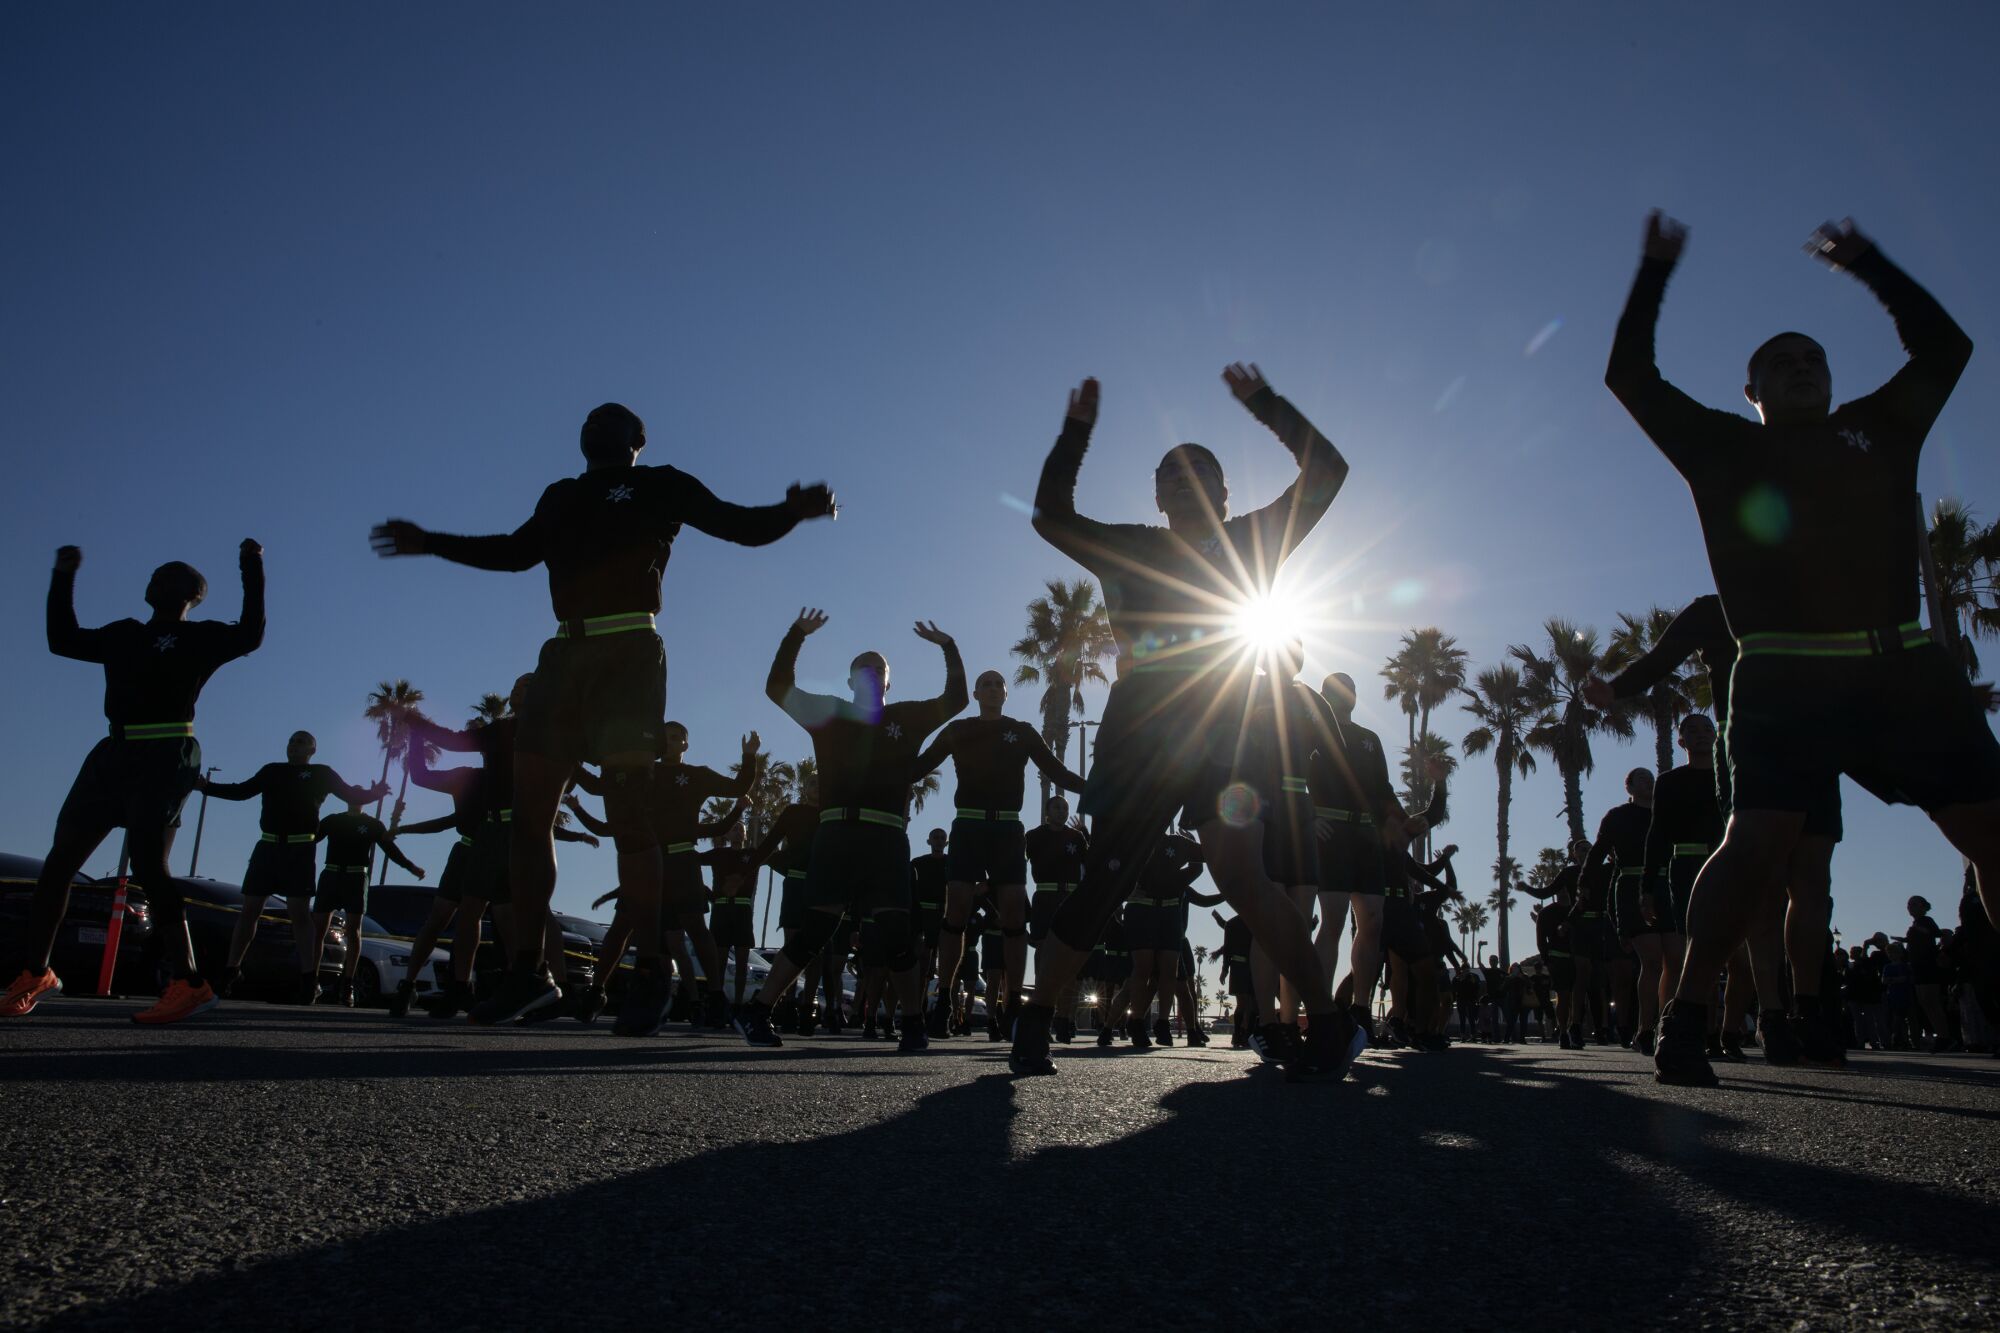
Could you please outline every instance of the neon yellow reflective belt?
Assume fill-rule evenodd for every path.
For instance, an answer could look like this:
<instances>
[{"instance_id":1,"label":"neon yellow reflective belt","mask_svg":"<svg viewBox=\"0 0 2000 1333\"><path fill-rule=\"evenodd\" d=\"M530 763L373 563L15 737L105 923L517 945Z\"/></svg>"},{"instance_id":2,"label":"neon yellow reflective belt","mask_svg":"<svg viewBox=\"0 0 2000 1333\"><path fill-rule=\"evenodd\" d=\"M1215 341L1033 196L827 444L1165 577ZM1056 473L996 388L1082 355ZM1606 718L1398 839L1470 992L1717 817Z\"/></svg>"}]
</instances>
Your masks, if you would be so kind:
<instances>
[{"instance_id":1,"label":"neon yellow reflective belt","mask_svg":"<svg viewBox=\"0 0 2000 1333\"><path fill-rule=\"evenodd\" d=\"M1281 781L1281 788L1284 793L1293 794L1309 794L1309 788L1306 778L1284 777Z\"/></svg>"},{"instance_id":2,"label":"neon yellow reflective belt","mask_svg":"<svg viewBox=\"0 0 2000 1333\"><path fill-rule=\"evenodd\" d=\"M665 849L666 853L670 855L689 853L694 851L696 847L695 842L681 842L669 844Z\"/></svg>"},{"instance_id":3,"label":"neon yellow reflective belt","mask_svg":"<svg viewBox=\"0 0 2000 1333\"><path fill-rule=\"evenodd\" d=\"M317 834L292 834L280 835L266 832L259 835L259 841L266 843L281 843L289 845L309 844L317 840Z\"/></svg>"},{"instance_id":4,"label":"neon yellow reflective belt","mask_svg":"<svg viewBox=\"0 0 2000 1333\"><path fill-rule=\"evenodd\" d=\"M140 740L190 738L194 735L194 723L188 722L139 723L115 724L118 732L126 740Z\"/></svg>"},{"instance_id":5,"label":"neon yellow reflective belt","mask_svg":"<svg viewBox=\"0 0 2000 1333\"><path fill-rule=\"evenodd\" d=\"M1621 879L1642 876L1644 872L1644 866L1620 867L1616 872L1616 878Z\"/></svg>"},{"instance_id":6,"label":"neon yellow reflective belt","mask_svg":"<svg viewBox=\"0 0 2000 1333\"><path fill-rule=\"evenodd\" d=\"M511 822L513 812L510 807L488 814L489 822L502 823L507 823Z\"/></svg>"},{"instance_id":7,"label":"neon yellow reflective belt","mask_svg":"<svg viewBox=\"0 0 2000 1333\"><path fill-rule=\"evenodd\" d=\"M327 865L325 870L339 874L357 874L366 875L371 867L365 865L357 866L335 865Z\"/></svg>"},{"instance_id":8,"label":"neon yellow reflective belt","mask_svg":"<svg viewBox=\"0 0 2000 1333\"><path fill-rule=\"evenodd\" d=\"M820 823L855 821L886 826L901 830L907 828L907 819L891 813L867 808L838 808L823 811L820 816Z\"/></svg>"},{"instance_id":9,"label":"neon yellow reflective belt","mask_svg":"<svg viewBox=\"0 0 2000 1333\"><path fill-rule=\"evenodd\" d=\"M474 845L474 838L469 835L461 835L458 840L459 846L469 847Z\"/></svg>"},{"instance_id":10,"label":"neon yellow reflective belt","mask_svg":"<svg viewBox=\"0 0 2000 1333\"><path fill-rule=\"evenodd\" d=\"M655 616L649 612L635 612L583 618L576 621L559 622L555 633L558 638L581 637L595 637L629 632L650 631L655 630Z\"/></svg>"},{"instance_id":11,"label":"neon yellow reflective belt","mask_svg":"<svg viewBox=\"0 0 2000 1333\"><path fill-rule=\"evenodd\" d=\"M1020 822L1020 811L993 810L958 808L956 812L956 818L983 820L998 822L1007 821Z\"/></svg>"},{"instance_id":12,"label":"neon yellow reflective belt","mask_svg":"<svg viewBox=\"0 0 2000 1333\"><path fill-rule=\"evenodd\" d=\"M717 900L719 904L739 906L751 906L754 900L748 897L731 897Z\"/></svg>"},{"instance_id":13,"label":"neon yellow reflective belt","mask_svg":"<svg viewBox=\"0 0 2000 1333\"><path fill-rule=\"evenodd\" d=\"M1315 806L1315 813L1317 817L1339 822L1348 822L1364 827L1373 827L1374 823L1372 816L1364 812L1358 812L1335 808Z\"/></svg>"},{"instance_id":14,"label":"neon yellow reflective belt","mask_svg":"<svg viewBox=\"0 0 2000 1333\"><path fill-rule=\"evenodd\" d=\"M1884 632L1869 630L1823 633L1797 633L1781 631L1757 632L1741 636L1738 641L1739 656L1768 655L1833 658L1864 658L1904 648L1924 646L1932 642L1930 634L1913 620L1892 630L1895 642L1885 642Z\"/></svg>"},{"instance_id":15,"label":"neon yellow reflective belt","mask_svg":"<svg viewBox=\"0 0 2000 1333\"><path fill-rule=\"evenodd\" d=\"M1673 845L1672 852L1673 856L1678 857L1699 855L1704 857L1710 853L1710 847L1706 844L1683 843Z\"/></svg>"},{"instance_id":16,"label":"neon yellow reflective belt","mask_svg":"<svg viewBox=\"0 0 2000 1333\"><path fill-rule=\"evenodd\" d=\"M802 870L788 870L784 872L784 878L802 880L807 878L807 872Z\"/></svg>"},{"instance_id":17,"label":"neon yellow reflective belt","mask_svg":"<svg viewBox=\"0 0 2000 1333\"><path fill-rule=\"evenodd\" d=\"M1050 882L1037 882L1033 888L1038 892L1071 892L1078 886L1070 883Z\"/></svg>"},{"instance_id":18,"label":"neon yellow reflective belt","mask_svg":"<svg viewBox=\"0 0 2000 1333\"><path fill-rule=\"evenodd\" d=\"M1135 897L1127 900L1127 906L1153 907L1151 908L1179 906L1179 899L1168 900L1148 898Z\"/></svg>"}]
</instances>

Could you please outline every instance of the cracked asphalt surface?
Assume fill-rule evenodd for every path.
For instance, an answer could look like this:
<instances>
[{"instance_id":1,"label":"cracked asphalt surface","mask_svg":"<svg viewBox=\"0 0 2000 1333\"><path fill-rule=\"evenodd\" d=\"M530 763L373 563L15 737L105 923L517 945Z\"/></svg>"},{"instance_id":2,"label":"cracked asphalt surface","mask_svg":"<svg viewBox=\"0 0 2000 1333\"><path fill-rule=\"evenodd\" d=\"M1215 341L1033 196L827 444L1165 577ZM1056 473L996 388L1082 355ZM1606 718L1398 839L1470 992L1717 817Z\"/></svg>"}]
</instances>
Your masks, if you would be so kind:
<instances>
[{"instance_id":1,"label":"cracked asphalt surface","mask_svg":"<svg viewBox=\"0 0 2000 1333\"><path fill-rule=\"evenodd\" d=\"M1288 1086L1227 1046L1106 1055L1082 1044L1058 1055L1060 1078L1013 1082L997 1045L962 1038L910 1059L851 1035L757 1052L712 1033L627 1042L568 1021L498 1031L362 1012L236 1004L172 1030L133 1028L133 1002L58 1000L0 1032L0 1327L50 1329L406 1326L419 1331L663 1320L853 1328L1149 1326L1994 1328L2000 1312L2000 1061L1982 1057L1860 1056L1845 1075L1741 1065L1710 1093L1657 1087L1644 1060L1622 1051L1462 1046L1440 1056L1371 1051L1347 1084Z\"/></svg>"}]
</instances>

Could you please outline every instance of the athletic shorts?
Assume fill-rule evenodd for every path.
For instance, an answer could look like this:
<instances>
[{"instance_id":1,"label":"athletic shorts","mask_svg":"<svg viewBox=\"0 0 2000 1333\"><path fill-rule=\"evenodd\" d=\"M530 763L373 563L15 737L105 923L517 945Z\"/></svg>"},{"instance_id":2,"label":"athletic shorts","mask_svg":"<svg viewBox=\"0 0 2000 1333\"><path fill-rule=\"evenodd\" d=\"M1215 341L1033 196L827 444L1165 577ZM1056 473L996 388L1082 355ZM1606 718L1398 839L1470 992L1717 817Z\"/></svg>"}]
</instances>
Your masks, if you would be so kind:
<instances>
[{"instance_id":1,"label":"athletic shorts","mask_svg":"<svg viewBox=\"0 0 2000 1333\"><path fill-rule=\"evenodd\" d=\"M843 908L860 918L891 910L910 911L912 900L908 839L904 829L853 819L835 819L822 822L815 831L804 904L813 909Z\"/></svg>"},{"instance_id":2,"label":"athletic shorts","mask_svg":"<svg viewBox=\"0 0 2000 1333\"><path fill-rule=\"evenodd\" d=\"M993 974L1005 971L1004 937L1001 931L989 930L981 933L980 952L981 972L985 974Z\"/></svg>"},{"instance_id":3,"label":"athletic shorts","mask_svg":"<svg viewBox=\"0 0 2000 1333\"><path fill-rule=\"evenodd\" d=\"M1552 952L1544 955L1549 967L1552 993L1551 1000L1558 996L1565 996L1575 988L1577 978L1574 957L1568 953L1558 954Z\"/></svg>"},{"instance_id":4,"label":"athletic shorts","mask_svg":"<svg viewBox=\"0 0 2000 1333\"><path fill-rule=\"evenodd\" d=\"M1129 951L1178 951L1184 932L1178 900L1162 904L1154 900L1134 899L1126 903L1123 916L1125 943Z\"/></svg>"},{"instance_id":5,"label":"athletic shorts","mask_svg":"<svg viewBox=\"0 0 2000 1333\"><path fill-rule=\"evenodd\" d=\"M1383 947L1403 959L1406 965L1419 963L1437 956L1421 911L1407 896L1385 896L1382 932Z\"/></svg>"},{"instance_id":6,"label":"athletic shorts","mask_svg":"<svg viewBox=\"0 0 2000 1333\"><path fill-rule=\"evenodd\" d=\"M1640 899L1647 882L1643 873L1619 873L1613 881L1612 897L1618 939L1628 941L1643 935L1660 934L1662 927L1646 922ZM1664 921L1666 914L1662 909L1669 905L1656 902L1656 910Z\"/></svg>"},{"instance_id":7,"label":"athletic shorts","mask_svg":"<svg viewBox=\"0 0 2000 1333\"><path fill-rule=\"evenodd\" d=\"M201 771L201 748L192 736L160 739L123 740L107 737L98 741L88 753L58 814L57 829L104 829L119 827L141 832L162 832L178 824L181 808Z\"/></svg>"},{"instance_id":8,"label":"athletic shorts","mask_svg":"<svg viewBox=\"0 0 2000 1333\"><path fill-rule=\"evenodd\" d=\"M1840 776L1844 774L1885 803L1914 805L1930 814L1948 806L2000 799L2000 749L1975 691L1940 646L1925 644L1865 657L1804 657L1756 654L1740 657L1732 671L1728 750L1735 809L1805 812L1808 832L1839 836Z\"/></svg>"},{"instance_id":9,"label":"athletic shorts","mask_svg":"<svg viewBox=\"0 0 2000 1333\"><path fill-rule=\"evenodd\" d=\"M1247 1001L1254 996L1254 979L1251 963L1247 956L1229 955L1228 960L1230 971L1228 994L1241 1001Z\"/></svg>"},{"instance_id":10,"label":"athletic shorts","mask_svg":"<svg viewBox=\"0 0 2000 1333\"><path fill-rule=\"evenodd\" d=\"M670 852L662 847L662 905L664 912L674 917L705 916L708 908L708 889L695 851L691 843L686 851Z\"/></svg>"},{"instance_id":11,"label":"athletic shorts","mask_svg":"<svg viewBox=\"0 0 2000 1333\"><path fill-rule=\"evenodd\" d=\"M918 902L913 905L913 927L924 948L933 951L937 949L939 943L943 918L943 903L928 903Z\"/></svg>"},{"instance_id":12,"label":"athletic shorts","mask_svg":"<svg viewBox=\"0 0 2000 1333\"><path fill-rule=\"evenodd\" d=\"M1287 887L1317 885L1320 877L1315 811L1309 796L1284 790L1273 808L1266 815L1263 844L1263 862L1266 875L1275 883Z\"/></svg>"},{"instance_id":13,"label":"athletic shorts","mask_svg":"<svg viewBox=\"0 0 2000 1333\"><path fill-rule=\"evenodd\" d=\"M1197 970L1191 944L1186 935L1185 922L1183 928L1180 949L1180 963L1179 974L1183 977L1191 978Z\"/></svg>"},{"instance_id":14,"label":"athletic shorts","mask_svg":"<svg viewBox=\"0 0 2000 1333\"><path fill-rule=\"evenodd\" d=\"M317 868L316 850L310 834L301 841L259 841L252 851L242 885L244 897L282 896L289 902L295 899L309 899L313 892Z\"/></svg>"},{"instance_id":15,"label":"athletic shorts","mask_svg":"<svg viewBox=\"0 0 2000 1333\"><path fill-rule=\"evenodd\" d=\"M784 871L780 900L780 927L784 930L796 930L808 924L806 915L808 911L805 894L806 874L803 870Z\"/></svg>"},{"instance_id":16,"label":"athletic shorts","mask_svg":"<svg viewBox=\"0 0 2000 1333\"><path fill-rule=\"evenodd\" d=\"M1183 823L1196 828L1217 818L1237 828L1255 820L1263 822L1266 842L1265 855L1267 866L1272 857L1272 832L1283 825L1285 794L1280 761L1275 751L1275 737L1267 738L1254 733L1238 739L1233 728L1215 728L1210 732L1205 760L1196 770L1186 795ZM1315 883L1316 865L1306 879L1279 883Z\"/></svg>"},{"instance_id":17,"label":"athletic shorts","mask_svg":"<svg viewBox=\"0 0 2000 1333\"><path fill-rule=\"evenodd\" d=\"M1694 883L1706 859L1706 855L1691 854L1674 857L1670 863L1667 889L1663 896L1667 899L1659 907L1665 929L1672 933L1686 935L1688 926L1688 908Z\"/></svg>"},{"instance_id":18,"label":"athletic shorts","mask_svg":"<svg viewBox=\"0 0 2000 1333\"><path fill-rule=\"evenodd\" d=\"M1045 888L1038 885L1030 897L1027 929L1030 940L1038 945L1048 936L1050 925L1058 909L1074 890L1075 885L1062 885Z\"/></svg>"},{"instance_id":19,"label":"athletic shorts","mask_svg":"<svg viewBox=\"0 0 2000 1333\"><path fill-rule=\"evenodd\" d=\"M952 822L948 854L950 881L975 884L988 879L993 885L1020 885L1027 881L1027 866L1024 848L1025 828L1019 819L994 819L960 816Z\"/></svg>"},{"instance_id":20,"label":"athletic shorts","mask_svg":"<svg viewBox=\"0 0 2000 1333\"><path fill-rule=\"evenodd\" d=\"M1620 960L1624 957L1613 919L1603 912L1594 911L1576 914L1569 919L1569 934L1572 956L1577 959L1599 962Z\"/></svg>"},{"instance_id":21,"label":"athletic shorts","mask_svg":"<svg viewBox=\"0 0 2000 1333\"><path fill-rule=\"evenodd\" d=\"M1115 950L1106 950L1103 955L1102 980L1114 988L1130 979L1132 973L1132 965L1130 951L1122 948Z\"/></svg>"},{"instance_id":22,"label":"athletic shorts","mask_svg":"<svg viewBox=\"0 0 2000 1333\"><path fill-rule=\"evenodd\" d=\"M657 634L647 630L582 637L558 637L545 641L521 711L515 746L519 752L602 764L607 755L656 752L665 711L666 667L663 644Z\"/></svg>"},{"instance_id":23,"label":"athletic shorts","mask_svg":"<svg viewBox=\"0 0 2000 1333\"><path fill-rule=\"evenodd\" d=\"M473 838L462 834L453 844L438 882L437 899L443 902L455 904L462 901L471 870Z\"/></svg>"},{"instance_id":24,"label":"athletic shorts","mask_svg":"<svg viewBox=\"0 0 2000 1333\"><path fill-rule=\"evenodd\" d=\"M1093 763L1077 805L1078 813L1118 825L1128 820L1155 821L1163 832L1186 806L1191 824L1214 817L1211 791L1208 808L1192 800L1201 785L1214 779L1206 771L1219 765L1227 772L1236 736L1235 720L1246 714L1247 680L1229 687L1237 697L1219 700L1216 688L1190 688L1191 672L1140 667L1117 679L1109 693L1093 750ZM1193 724L1203 717L1228 721L1203 727ZM1229 679L1230 672L1217 672L1216 680Z\"/></svg>"},{"instance_id":25,"label":"athletic shorts","mask_svg":"<svg viewBox=\"0 0 2000 1333\"><path fill-rule=\"evenodd\" d=\"M1387 876L1382 838L1373 824L1329 819L1331 836L1318 844L1318 891L1380 896L1384 893Z\"/></svg>"},{"instance_id":26,"label":"athletic shorts","mask_svg":"<svg viewBox=\"0 0 2000 1333\"><path fill-rule=\"evenodd\" d=\"M857 952L860 966L864 969L888 967L887 947L881 926L873 916L861 920L858 933L859 939Z\"/></svg>"},{"instance_id":27,"label":"athletic shorts","mask_svg":"<svg viewBox=\"0 0 2000 1333\"><path fill-rule=\"evenodd\" d=\"M709 928L718 949L749 948L755 944L751 903L718 902L712 907L709 918Z\"/></svg>"},{"instance_id":28,"label":"athletic shorts","mask_svg":"<svg viewBox=\"0 0 2000 1333\"><path fill-rule=\"evenodd\" d=\"M511 858L512 822L489 818L479 828L469 851L462 897L482 899L492 906L511 905Z\"/></svg>"},{"instance_id":29,"label":"athletic shorts","mask_svg":"<svg viewBox=\"0 0 2000 1333\"><path fill-rule=\"evenodd\" d=\"M338 911L346 913L351 928L366 911L369 875L365 867L358 869L329 867L321 872L311 910L316 916Z\"/></svg>"}]
</instances>

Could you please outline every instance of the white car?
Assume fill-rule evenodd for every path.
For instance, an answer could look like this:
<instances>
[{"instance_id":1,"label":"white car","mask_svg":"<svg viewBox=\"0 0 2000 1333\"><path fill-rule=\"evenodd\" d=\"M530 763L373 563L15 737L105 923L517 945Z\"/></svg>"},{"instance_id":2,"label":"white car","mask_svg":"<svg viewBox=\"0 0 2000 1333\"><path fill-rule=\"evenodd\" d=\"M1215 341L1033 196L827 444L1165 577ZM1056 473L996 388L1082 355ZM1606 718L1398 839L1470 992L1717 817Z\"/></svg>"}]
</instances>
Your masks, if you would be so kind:
<instances>
[{"instance_id":1,"label":"white car","mask_svg":"<svg viewBox=\"0 0 2000 1333\"><path fill-rule=\"evenodd\" d=\"M413 940L393 934L371 916L364 915L360 957L355 974L355 1003L357 1007L372 1007L386 1004L388 991L407 974ZM413 978L415 994L420 998L434 991L435 965L441 964L449 971L450 953L442 948L434 950Z\"/></svg>"}]
</instances>

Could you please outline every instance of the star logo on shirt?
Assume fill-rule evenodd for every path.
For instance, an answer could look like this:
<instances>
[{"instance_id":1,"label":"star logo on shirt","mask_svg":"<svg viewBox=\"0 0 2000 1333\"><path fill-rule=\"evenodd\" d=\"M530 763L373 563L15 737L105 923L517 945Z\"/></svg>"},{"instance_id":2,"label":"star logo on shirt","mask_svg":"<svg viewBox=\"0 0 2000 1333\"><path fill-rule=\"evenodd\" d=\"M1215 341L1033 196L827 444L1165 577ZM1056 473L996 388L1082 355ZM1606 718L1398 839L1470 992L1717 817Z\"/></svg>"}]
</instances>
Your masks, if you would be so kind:
<instances>
[{"instance_id":1,"label":"star logo on shirt","mask_svg":"<svg viewBox=\"0 0 2000 1333\"><path fill-rule=\"evenodd\" d=\"M172 649L177 644L177 636L173 634L164 634L155 639L153 645L155 652L164 653Z\"/></svg>"},{"instance_id":2,"label":"star logo on shirt","mask_svg":"<svg viewBox=\"0 0 2000 1333\"><path fill-rule=\"evenodd\" d=\"M1011 745L1017 743L1017 733L1010 729L1002 732L1002 738L1004 742Z\"/></svg>"},{"instance_id":3,"label":"star logo on shirt","mask_svg":"<svg viewBox=\"0 0 2000 1333\"><path fill-rule=\"evenodd\" d=\"M1073 856L1077 853L1077 845L1073 841L1065 843L1065 851L1066 855Z\"/></svg>"},{"instance_id":4,"label":"star logo on shirt","mask_svg":"<svg viewBox=\"0 0 2000 1333\"><path fill-rule=\"evenodd\" d=\"M900 724L891 721L885 728L885 734L892 739L900 739L903 733Z\"/></svg>"},{"instance_id":5,"label":"star logo on shirt","mask_svg":"<svg viewBox=\"0 0 2000 1333\"><path fill-rule=\"evenodd\" d=\"M607 499L614 503L622 502L633 497L635 491L630 485L621 483L611 488L607 493Z\"/></svg>"},{"instance_id":6,"label":"star logo on shirt","mask_svg":"<svg viewBox=\"0 0 2000 1333\"><path fill-rule=\"evenodd\" d=\"M1872 447L1872 442L1863 430L1857 429L1841 429L1838 434L1843 443L1864 453L1869 452Z\"/></svg>"},{"instance_id":7,"label":"star logo on shirt","mask_svg":"<svg viewBox=\"0 0 2000 1333\"><path fill-rule=\"evenodd\" d=\"M690 777L686 773L676 774L676 785L684 787L690 784Z\"/></svg>"}]
</instances>

